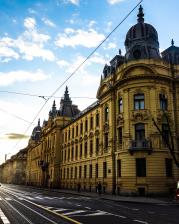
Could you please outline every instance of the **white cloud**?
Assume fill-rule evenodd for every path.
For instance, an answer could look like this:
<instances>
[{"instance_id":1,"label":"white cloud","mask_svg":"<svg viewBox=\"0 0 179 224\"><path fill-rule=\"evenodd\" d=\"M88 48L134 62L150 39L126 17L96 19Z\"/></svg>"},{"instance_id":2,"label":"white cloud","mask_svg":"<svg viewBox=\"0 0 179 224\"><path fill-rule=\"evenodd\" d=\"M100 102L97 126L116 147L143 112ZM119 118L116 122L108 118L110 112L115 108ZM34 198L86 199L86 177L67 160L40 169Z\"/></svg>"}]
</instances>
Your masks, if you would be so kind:
<instances>
[{"instance_id":1,"label":"white cloud","mask_svg":"<svg viewBox=\"0 0 179 224\"><path fill-rule=\"evenodd\" d=\"M56 46L60 47L61 48L68 46L71 47L82 46L87 48L91 48L97 46L105 37L103 34L97 33L94 29L84 30L79 29L75 30L70 28L66 28L68 29L65 29L64 33L59 33L57 38L55 42Z\"/></svg>"},{"instance_id":2,"label":"white cloud","mask_svg":"<svg viewBox=\"0 0 179 224\"><path fill-rule=\"evenodd\" d=\"M31 14L37 14L37 13L34 9L30 8L28 8L28 12Z\"/></svg>"},{"instance_id":3,"label":"white cloud","mask_svg":"<svg viewBox=\"0 0 179 224\"><path fill-rule=\"evenodd\" d=\"M80 0L64 0L65 3L70 3L75 5L79 5Z\"/></svg>"},{"instance_id":4,"label":"white cloud","mask_svg":"<svg viewBox=\"0 0 179 224\"><path fill-rule=\"evenodd\" d=\"M10 58L18 59L19 58L19 54L17 53L12 49L8 47L0 46L0 60L2 60L2 61L7 62L6 60L4 61L5 58L6 59L10 59L8 61L12 59Z\"/></svg>"},{"instance_id":5,"label":"white cloud","mask_svg":"<svg viewBox=\"0 0 179 224\"><path fill-rule=\"evenodd\" d=\"M50 77L46 74L44 72L39 69L40 70L35 71L35 72L19 70L15 71L8 72L6 73L0 72L0 86L6 86L11 85L16 82L24 82L28 81L33 82L44 80Z\"/></svg>"},{"instance_id":6,"label":"white cloud","mask_svg":"<svg viewBox=\"0 0 179 224\"><path fill-rule=\"evenodd\" d=\"M85 72L86 69L90 66L95 64L104 65L105 65L107 61L105 57L97 53L94 54L94 55L85 62L85 64L83 64L79 70L81 72ZM78 55L78 56L74 58L76 59L70 62L64 61L62 59L61 64L62 66L62 63L64 67L68 67L66 68L66 72L71 73L84 61L85 61L86 58L80 55Z\"/></svg>"},{"instance_id":7,"label":"white cloud","mask_svg":"<svg viewBox=\"0 0 179 224\"><path fill-rule=\"evenodd\" d=\"M46 18L42 18L42 22L43 21L45 25L52 27L53 27L57 26L50 20Z\"/></svg>"},{"instance_id":8,"label":"white cloud","mask_svg":"<svg viewBox=\"0 0 179 224\"><path fill-rule=\"evenodd\" d=\"M34 18L30 17L29 17L25 19L24 22L24 26L28 29L34 29L36 25L36 20Z\"/></svg>"},{"instance_id":9,"label":"white cloud","mask_svg":"<svg viewBox=\"0 0 179 224\"><path fill-rule=\"evenodd\" d=\"M22 34L17 37L17 39L13 39L9 37L4 37L0 39L0 61L3 62L7 62L14 58L19 60L20 56L24 59L29 60L33 60L35 57L42 58L42 60L54 61L55 60L55 56L51 50L45 49L44 45L45 45L50 38L50 36L46 34L41 33L40 34L36 28L36 23L35 19L29 17L24 20L24 25L27 29Z\"/></svg>"},{"instance_id":10,"label":"white cloud","mask_svg":"<svg viewBox=\"0 0 179 224\"><path fill-rule=\"evenodd\" d=\"M107 43L106 46L105 46L102 48L106 50L107 48L107 50L112 49L118 48L116 47L118 46L114 43L110 42L111 43Z\"/></svg>"},{"instance_id":11,"label":"white cloud","mask_svg":"<svg viewBox=\"0 0 179 224\"><path fill-rule=\"evenodd\" d=\"M125 1L126 0L107 0L108 3L112 5L118 3Z\"/></svg>"},{"instance_id":12,"label":"white cloud","mask_svg":"<svg viewBox=\"0 0 179 224\"><path fill-rule=\"evenodd\" d=\"M63 60L58 60L57 63L59 66L61 68L69 66L71 64L67 61Z\"/></svg>"},{"instance_id":13,"label":"white cloud","mask_svg":"<svg viewBox=\"0 0 179 224\"><path fill-rule=\"evenodd\" d=\"M97 22L93 20L91 20L88 25L89 28L90 26L90 28L94 26Z\"/></svg>"}]
</instances>

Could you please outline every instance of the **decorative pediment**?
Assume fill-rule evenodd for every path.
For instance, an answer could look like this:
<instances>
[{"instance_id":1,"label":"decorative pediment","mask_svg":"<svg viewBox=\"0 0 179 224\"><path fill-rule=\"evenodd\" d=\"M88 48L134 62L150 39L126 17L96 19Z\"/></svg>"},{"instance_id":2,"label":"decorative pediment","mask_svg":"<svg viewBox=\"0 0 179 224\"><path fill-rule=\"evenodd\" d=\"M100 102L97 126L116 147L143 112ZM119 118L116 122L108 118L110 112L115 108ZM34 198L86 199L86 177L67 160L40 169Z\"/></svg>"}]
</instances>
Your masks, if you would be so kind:
<instances>
[{"instance_id":1,"label":"decorative pediment","mask_svg":"<svg viewBox=\"0 0 179 224\"><path fill-rule=\"evenodd\" d=\"M105 133L108 132L109 132L109 124L107 123L105 123L103 127Z\"/></svg>"},{"instance_id":2,"label":"decorative pediment","mask_svg":"<svg viewBox=\"0 0 179 224\"><path fill-rule=\"evenodd\" d=\"M132 65L126 68L123 72L123 78L134 76L139 75L153 75L157 74L155 70L155 69L152 68L152 67L145 64L146 65L142 64L135 64L137 65Z\"/></svg>"},{"instance_id":3,"label":"decorative pediment","mask_svg":"<svg viewBox=\"0 0 179 224\"><path fill-rule=\"evenodd\" d=\"M131 116L131 120L137 122L145 121L149 119L149 115L147 110L139 110L141 111L136 110L138 111L133 111Z\"/></svg>"},{"instance_id":4,"label":"decorative pediment","mask_svg":"<svg viewBox=\"0 0 179 224\"><path fill-rule=\"evenodd\" d=\"M95 136L98 136L99 134L99 130L96 130L95 132Z\"/></svg>"},{"instance_id":5,"label":"decorative pediment","mask_svg":"<svg viewBox=\"0 0 179 224\"><path fill-rule=\"evenodd\" d=\"M91 131L89 135L89 136L91 139L94 135L95 134Z\"/></svg>"},{"instance_id":6,"label":"decorative pediment","mask_svg":"<svg viewBox=\"0 0 179 224\"><path fill-rule=\"evenodd\" d=\"M88 138L87 134L85 134L84 139L85 140L89 139Z\"/></svg>"},{"instance_id":7,"label":"decorative pediment","mask_svg":"<svg viewBox=\"0 0 179 224\"><path fill-rule=\"evenodd\" d=\"M122 125L124 122L123 114L121 113L120 113L117 118L117 126Z\"/></svg>"},{"instance_id":8,"label":"decorative pediment","mask_svg":"<svg viewBox=\"0 0 179 224\"><path fill-rule=\"evenodd\" d=\"M76 137L75 142L76 143L78 143L78 139Z\"/></svg>"},{"instance_id":9,"label":"decorative pediment","mask_svg":"<svg viewBox=\"0 0 179 224\"><path fill-rule=\"evenodd\" d=\"M81 136L79 140L80 142L84 140L83 139Z\"/></svg>"}]
</instances>

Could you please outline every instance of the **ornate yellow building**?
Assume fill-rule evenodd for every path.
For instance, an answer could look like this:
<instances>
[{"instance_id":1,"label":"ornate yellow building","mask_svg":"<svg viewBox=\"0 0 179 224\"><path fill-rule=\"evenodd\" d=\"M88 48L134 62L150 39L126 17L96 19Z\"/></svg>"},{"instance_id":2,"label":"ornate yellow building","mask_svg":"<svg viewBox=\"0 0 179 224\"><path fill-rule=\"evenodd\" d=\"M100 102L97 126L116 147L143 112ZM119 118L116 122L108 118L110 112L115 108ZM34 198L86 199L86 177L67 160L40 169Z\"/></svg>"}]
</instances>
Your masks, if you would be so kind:
<instances>
[{"instance_id":1,"label":"ornate yellow building","mask_svg":"<svg viewBox=\"0 0 179 224\"><path fill-rule=\"evenodd\" d=\"M110 65L105 65L99 88L97 92L97 101L82 112L78 110L77 106L73 105L66 88L64 97L61 101L60 110L56 110L55 101L49 114L49 118L40 128L40 122L34 130L28 146L27 167L26 173L27 177L26 182L33 185L57 187L68 189L75 189L79 183L83 190L90 191L96 191L96 186L100 181L103 191L121 194L136 195L162 194L167 193L173 189L179 176L178 162L179 128L179 48L175 46L173 40L171 46L160 54L159 49L158 35L156 29L151 25L144 22L144 16L142 7L140 5L137 24L131 27L127 33L125 43L126 53L123 57L120 52L110 61Z\"/></svg>"}]
</instances>

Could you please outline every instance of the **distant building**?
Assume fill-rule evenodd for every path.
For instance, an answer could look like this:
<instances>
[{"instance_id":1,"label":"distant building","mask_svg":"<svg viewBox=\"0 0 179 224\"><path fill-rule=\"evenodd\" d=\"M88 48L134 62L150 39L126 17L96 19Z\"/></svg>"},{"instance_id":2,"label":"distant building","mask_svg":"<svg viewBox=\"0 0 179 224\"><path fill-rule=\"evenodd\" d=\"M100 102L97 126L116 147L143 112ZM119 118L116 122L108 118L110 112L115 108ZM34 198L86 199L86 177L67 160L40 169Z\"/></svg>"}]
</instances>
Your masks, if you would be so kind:
<instances>
[{"instance_id":1,"label":"distant building","mask_svg":"<svg viewBox=\"0 0 179 224\"><path fill-rule=\"evenodd\" d=\"M121 51L110 61L110 65L105 65L97 93L97 102L80 112L77 107L73 105L66 88L59 110L57 110L54 102L47 122L46 120L40 128L40 122L34 130L28 146L26 178L27 184L40 186L57 187L65 189L76 189L79 182L83 190L90 191L96 191L96 187L99 181L101 183L103 192L116 192L120 194L137 195L166 194L174 188L176 182L179 177L179 170L174 162L174 156L178 161L179 134L179 48L174 46L174 41L171 46L160 54L158 36L156 29L151 25L144 22L144 16L142 7L140 5L138 16L137 24L131 27L127 33L125 42L126 54L121 56ZM174 149L171 156L169 148L170 144Z\"/></svg>"},{"instance_id":2,"label":"distant building","mask_svg":"<svg viewBox=\"0 0 179 224\"><path fill-rule=\"evenodd\" d=\"M12 184L25 184L26 182L26 171L27 153L27 148L20 150L17 154L13 156L0 166L0 182Z\"/></svg>"}]
</instances>

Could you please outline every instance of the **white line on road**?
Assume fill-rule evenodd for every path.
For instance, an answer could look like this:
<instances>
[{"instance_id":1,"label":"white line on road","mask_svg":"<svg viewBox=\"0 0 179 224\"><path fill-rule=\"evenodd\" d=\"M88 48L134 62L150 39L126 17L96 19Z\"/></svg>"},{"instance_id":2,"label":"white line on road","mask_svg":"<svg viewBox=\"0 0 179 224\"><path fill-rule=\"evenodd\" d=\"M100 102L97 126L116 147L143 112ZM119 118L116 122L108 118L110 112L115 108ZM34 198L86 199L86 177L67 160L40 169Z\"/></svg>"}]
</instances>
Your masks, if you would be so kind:
<instances>
[{"instance_id":1,"label":"white line on road","mask_svg":"<svg viewBox=\"0 0 179 224\"><path fill-rule=\"evenodd\" d=\"M144 223L142 224L147 224L149 223L144 221L138 220L132 220L135 222Z\"/></svg>"},{"instance_id":2,"label":"white line on road","mask_svg":"<svg viewBox=\"0 0 179 224\"><path fill-rule=\"evenodd\" d=\"M70 210L70 209L59 208L59 209L52 210L55 212L59 212L63 211Z\"/></svg>"},{"instance_id":3,"label":"white line on road","mask_svg":"<svg viewBox=\"0 0 179 224\"><path fill-rule=\"evenodd\" d=\"M78 211L66 212L68 213L63 213L63 215L71 215L87 212L84 210L76 210Z\"/></svg>"},{"instance_id":4,"label":"white line on road","mask_svg":"<svg viewBox=\"0 0 179 224\"><path fill-rule=\"evenodd\" d=\"M88 207L85 207L85 208L90 210L92 208Z\"/></svg>"},{"instance_id":5,"label":"white line on road","mask_svg":"<svg viewBox=\"0 0 179 224\"><path fill-rule=\"evenodd\" d=\"M88 214L84 215L87 216L95 216L106 215L110 215L110 214L104 211L99 210L98 209L96 213Z\"/></svg>"},{"instance_id":6,"label":"white line on road","mask_svg":"<svg viewBox=\"0 0 179 224\"><path fill-rule=\"evenodd\" d=\"M9 220L7 218L1 209L0 210L0 217L2 220L4 224L10 224Z\"/></svg>"},{"instance_id":7,"label":"white line on road","mask_svg":"<svg viewBox=\"0 0 179 224\"><path fill-rule=\"evenodd\" d=\"M0 199L1 200L2 200L1 196Z\"/></svg>"},{"instance_id":8,"label":"white line on road","mask_svg":"<svg viewBox=\"0 0 179 224\"><path fill-rule=\"evenodd\" d=\"M10 198L5 198L5 200L9 201L13 200Z\"/></svg>"}]
</instances>

